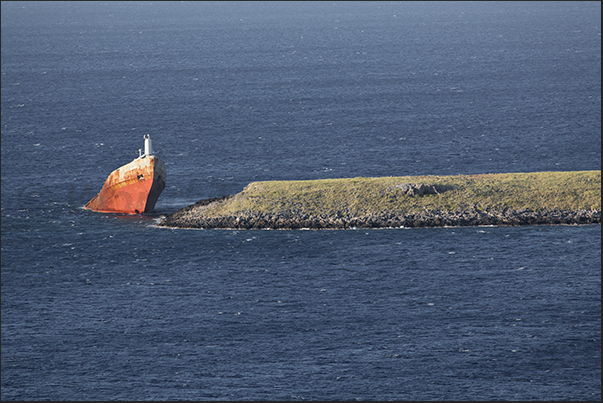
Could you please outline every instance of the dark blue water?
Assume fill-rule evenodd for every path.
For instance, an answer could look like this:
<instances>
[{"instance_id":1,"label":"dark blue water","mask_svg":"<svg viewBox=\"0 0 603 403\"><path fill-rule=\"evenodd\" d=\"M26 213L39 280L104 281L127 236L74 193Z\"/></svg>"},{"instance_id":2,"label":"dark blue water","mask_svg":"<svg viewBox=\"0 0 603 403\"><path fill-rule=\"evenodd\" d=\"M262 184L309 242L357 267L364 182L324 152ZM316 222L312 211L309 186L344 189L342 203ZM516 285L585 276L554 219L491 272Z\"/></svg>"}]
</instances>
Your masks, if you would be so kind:
<instances>
[{"instance_id":1,"label":"dark blue water","mask_svg":"<svg viewBox=\"0 0 603 403\"><path fill-rule=\"evenodd\" d=\"M2 2L1 248L2 400L601 400L601 225L316 231L173 230L153 226L158 217L204 198L236 193L251 181L435 174L601 170L601 2L259 2ZM168 169L167 185L152 216L128 216L93 213L80 208L98 192L109 172L134 158L147 132Z\"/></svg>"}]
</instances>

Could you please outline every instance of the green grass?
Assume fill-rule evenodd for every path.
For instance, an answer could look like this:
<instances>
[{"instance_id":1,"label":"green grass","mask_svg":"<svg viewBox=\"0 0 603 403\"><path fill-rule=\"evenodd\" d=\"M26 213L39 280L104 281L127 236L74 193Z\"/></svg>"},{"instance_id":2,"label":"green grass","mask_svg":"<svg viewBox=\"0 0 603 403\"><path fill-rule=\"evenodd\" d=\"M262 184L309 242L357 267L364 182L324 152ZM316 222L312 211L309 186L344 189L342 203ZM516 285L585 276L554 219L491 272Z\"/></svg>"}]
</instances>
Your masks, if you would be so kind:
<instances>
[{"instance_id":1,"label":"green grass","mask_svg":"<svg viewBox=\"0 0 603 403\"><path fill-rule=\"evenodd\" d=\"M304 213L310 215L325 215L341 217L359 217L385 211L395 211L403 214L431 210L453 211L467 209L489 210L518 209L529 209L535 211L555 209L564 210L601 210L601 171L577 171L573 172L543 172L442 176L419 176L335 179L296 181L264 181L251 183L233 198L209 208L202 214L207 217L241 216L251 213L283 214L290 213ZM407 183L423 183L449 189L439 194L419 196L409 196L396 186Z\"/></svg>"}]
</instances>

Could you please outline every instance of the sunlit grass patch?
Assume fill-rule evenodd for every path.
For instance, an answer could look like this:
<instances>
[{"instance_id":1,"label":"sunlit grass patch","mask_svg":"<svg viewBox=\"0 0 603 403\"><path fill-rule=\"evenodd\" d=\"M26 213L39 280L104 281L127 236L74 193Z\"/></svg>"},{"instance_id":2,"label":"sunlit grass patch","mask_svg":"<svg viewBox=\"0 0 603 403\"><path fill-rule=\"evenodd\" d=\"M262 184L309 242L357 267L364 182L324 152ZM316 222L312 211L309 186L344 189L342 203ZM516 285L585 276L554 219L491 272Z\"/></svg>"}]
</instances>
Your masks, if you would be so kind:
<instances>
[{"instance_id":1,"label":"sunlit grass patch","mask_svg":"<svg viewBox=\"0 0 603 403\"><path fill-rule=\"evenodd\" d=\"M429 210L453 211L467 209L474 209L487 211L511 209L527 209L535 211L556 209L561 210L601 210L601 171L575 171L571 172L547 172L436 176L418 176L332 179L295 181L272 181L252 182L232 198L207 209L202 214L207 217L238 216L260 213L269 214L327 215L335 217L360 217L385 211L406 214ZM409 185L429 185L433 193L420 195L408 194Z\"/></svg>"}]
</instances>

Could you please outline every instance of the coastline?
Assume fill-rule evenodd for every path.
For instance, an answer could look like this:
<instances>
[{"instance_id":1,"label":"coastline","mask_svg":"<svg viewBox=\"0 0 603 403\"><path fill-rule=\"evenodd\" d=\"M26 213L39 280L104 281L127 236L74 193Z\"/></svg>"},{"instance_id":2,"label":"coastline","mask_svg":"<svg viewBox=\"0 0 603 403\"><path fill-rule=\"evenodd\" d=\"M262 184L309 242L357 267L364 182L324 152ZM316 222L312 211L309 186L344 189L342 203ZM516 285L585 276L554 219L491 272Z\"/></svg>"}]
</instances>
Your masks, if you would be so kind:
<instances>
[{"instance_id":1,"label":"coastline","mask_svg":"<svg viewBox=\"0 0 603 403\"><path fill-rule=\"evenodd\" d=\"M413 177L361 178L310 181L256 182L250 184L239 194L205 199L163 217L157 225L163 227L218 229L328 229L473 226L510 226L551 224L556 225L601 224L600 170L556 173L500 174Z\"/></svg>"},{"instance_id":2,"label":"coastline","mask_svg":"<svg viewBox=\"0 0 603 403\"><path fill-rule=\"evenodd\" d=\"M500 212L493 211L465 210L451 212L441 211L425 211L421 213L401 215L391 212L383 212L382 214L347 218L328 216L313 216L298 214L285 215L281 214L272 215L268 214L251 214L242 216L208 217L190 215L186 216L175 213L165 218L157 226L183 228L224 229L342 229L365 228L438 227L467 226L507 226L553 224L600 224L601 210L588 210L566 211L558 210L534 211L526 210L508 210Z\"/></svg>"}]
</instances>

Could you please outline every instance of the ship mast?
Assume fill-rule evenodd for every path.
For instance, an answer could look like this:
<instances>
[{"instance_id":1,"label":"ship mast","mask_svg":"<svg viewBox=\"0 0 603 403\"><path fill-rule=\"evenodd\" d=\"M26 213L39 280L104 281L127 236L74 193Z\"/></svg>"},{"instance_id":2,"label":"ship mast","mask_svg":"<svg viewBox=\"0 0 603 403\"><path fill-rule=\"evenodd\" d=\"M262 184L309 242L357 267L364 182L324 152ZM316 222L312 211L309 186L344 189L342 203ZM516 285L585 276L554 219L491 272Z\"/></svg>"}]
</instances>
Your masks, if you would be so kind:
<instances>
[{"instance_id":1,"label":"ship mast","mask_svg":"<svg viewBox=\"0 0 603 403\"><path fill-rule=\"evenodd\" d=\"M149 133L144 136L144 145L145 153L144 151L145 156L150 156L152 153L152 144Z\"/></svg>"}]
</instances>

